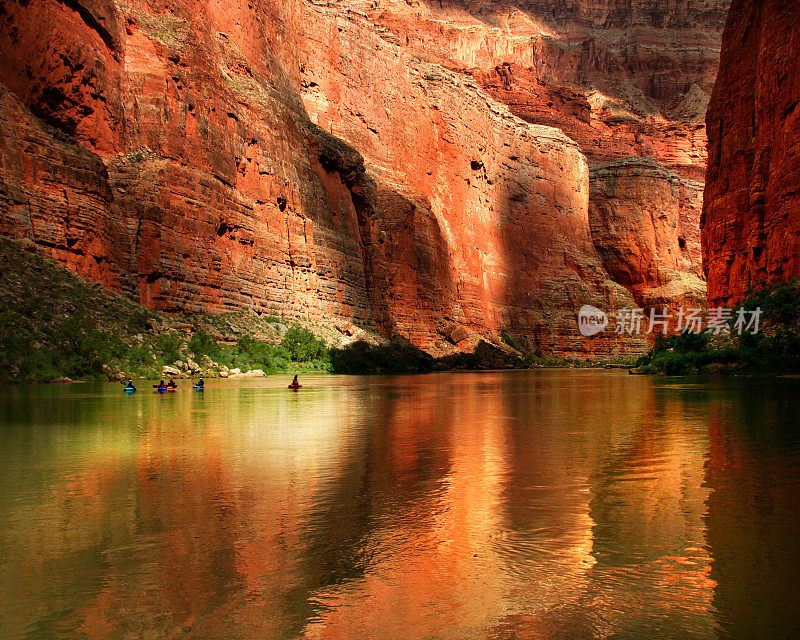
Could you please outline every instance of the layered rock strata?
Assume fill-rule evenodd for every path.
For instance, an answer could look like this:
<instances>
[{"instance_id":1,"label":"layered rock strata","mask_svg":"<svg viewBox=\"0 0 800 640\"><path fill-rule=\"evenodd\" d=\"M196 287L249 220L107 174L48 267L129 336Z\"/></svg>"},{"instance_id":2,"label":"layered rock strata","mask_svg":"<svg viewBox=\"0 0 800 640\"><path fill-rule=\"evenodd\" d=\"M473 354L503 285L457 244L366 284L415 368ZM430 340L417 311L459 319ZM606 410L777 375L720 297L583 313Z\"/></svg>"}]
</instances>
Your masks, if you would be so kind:
<instances>
[{"instance_id":1,"label":"layered rock strata","mask_svg":"<svg viewBox=\"0 0 800 640\"><path fill-rule=\"evenodd\" d=\"M797 143L800 119L800 10L794 2L783 0L734 0L725 30L720 73L708 111L709 159L702 227L704 268L708 278L709 300L715 304L737 303L752 287L784 281L800 276L800 151Z\"/></svg>"},{"instance_id":2,"label":"layered rock strata","mask_svg":"<svg viewBox=\"0 0 800 640\"><path fill-rule=\"evenodd\" d=\"M701 126L697 121L707 76L714 73L713 51L664 60L640 46L628 80L633 98L611 99L563 84L584 81L599 85L617 69L571 61L579 32L610 32L630 24L663 31L651 10L623 19L613 9L604 20L578 2L563 18L559 3L492 9L492 15L525 16L523 34L479 20L476 7L454 5L437 14L424 5L289 2L252 5L245 2L39 0L34 3L11 1L0 10L0 164L0 222L3 234L23 238L80 272L162 310L219 311L245 306L290 317L345 319L390 335L399 333L436 354L471 348L480 338L495 342L507 330L528 348L574 355L629 353L644 349L644 340L606 335L583 340L575 329L574 311L584 303L610 309L635 305L671 283L675 274L696 273L695 168L703 162ZM686 120L626 115L650 77L654 95L685 89L677 108ZM636 210L635 201L650 185L658 185L651 202L665 213ZM531 85L515 103L509 74ZM661 166L632 160L606 164L631 155L657 156ZM667 23L678 34L686 8L678 7ZM717 2L708 2L707 29L714 34ZM672 81L659 72L682 64ZM433 27L446 36L431 49ZM659 136L675 141L648 151ZM532 23L540 32L535 43L528 34Z\"/></svg>"},{"instance_id":3,"label":"layered rock strata","mask_svg":"<svg viewBox=\"0 0 800 640\"><path fill-rule=\"evenodd\" d=\"M600 165L627 158L635 164L641 156L657 159L663 171L677 173L682 184L665 203L658 177L652 183L671 217L677 211L700 214L706 159L705 111L716 74L719 54L719 40L729 0L669 3L557 2L482 3L466 1L433 4L385 0L363 4L363 10L386 29L384 38L403 43L421 57L472 74L480 86L525 121L557 127L577 142L592 164ZM699 214L687 221L694 229L675 230L668 242L681 248L680 269L675 271L673 262L655 265L642 260L643 270L633 277L639 284L652 280L654 271L675 276L667 287L639 285L631 289L639 303L646 306L658 299L675 305L687 300L704 301L706 295L699 262ZM594 242L603 257L625 252L633 244L642 244L643 237L620 237L616 230L593 224ZM616 183L606 181L590 190L599 198L615 188ZM663 209L650 209L645 216L656 219L666 213ZM607 179L609 172L592 172L592 181ZM638 200L625 204L630 210L648 205ZM648 245L646 255L660 254L659 247ZM604 265L610 272L618 268L614 261ZM621 192L612 195L616 203L623 197ZM616 237L622 243L609 247ZM601 200L597 208L607 208Z\"/></svg>"}]
</instances>

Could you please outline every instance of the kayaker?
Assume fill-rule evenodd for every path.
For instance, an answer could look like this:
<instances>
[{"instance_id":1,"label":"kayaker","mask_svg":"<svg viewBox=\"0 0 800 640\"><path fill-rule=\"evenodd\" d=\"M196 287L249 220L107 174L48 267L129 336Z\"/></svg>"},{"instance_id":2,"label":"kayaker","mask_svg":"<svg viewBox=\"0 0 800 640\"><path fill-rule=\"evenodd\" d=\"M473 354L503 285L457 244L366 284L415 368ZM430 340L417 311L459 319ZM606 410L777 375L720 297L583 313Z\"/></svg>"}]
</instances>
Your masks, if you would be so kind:
<instances>
[{"instance_id":1,"label":"kayaker","mask_svg":"<svg viewBox=\"0 0 800 640\"><path fill-rule=\"evenodd\" d=\"M295 375L292 381L291 385L294 386L299 386L298 375Z\"/></svg>"},{"instance_id":2,"label":"kayaker","mask_svg":"<svg viewBox=\"0 0 800 640\"><path fill-rule=\"evenodd\" d=\"M200 378L196 384L195 386L196 386L199 388L204 388L204 382L203 378Z\"/></svg>"},{"instance_id":3,"label":"kayaker","mask_svg":"<svg viewBox=\"0 0 800 640\"><path fill-rule=\"evenodd\" d=\"M129 379L125 388L135 390L136 388L132 380L133 379Z\"/></svg>"},{"instance_id":4,"label":"kayaker","mask_svg":"<svg viewBox=\"0 0 800 640\"><path fill-rule=\"evenodd\" d=\"M169 383L166 385L168 388L177 389L177 384L172 377L171 379L170 377Z\"/></svg>"}]
</instances>

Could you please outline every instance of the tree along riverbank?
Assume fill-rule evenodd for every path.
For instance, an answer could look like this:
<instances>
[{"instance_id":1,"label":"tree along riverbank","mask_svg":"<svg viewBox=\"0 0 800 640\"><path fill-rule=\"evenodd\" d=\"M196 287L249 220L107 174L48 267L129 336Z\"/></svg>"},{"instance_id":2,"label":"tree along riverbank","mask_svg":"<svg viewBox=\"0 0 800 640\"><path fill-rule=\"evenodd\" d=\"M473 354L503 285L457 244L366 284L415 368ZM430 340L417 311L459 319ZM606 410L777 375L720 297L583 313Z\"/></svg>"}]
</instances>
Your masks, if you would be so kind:
<instances>
[{"instance_id":1,"label":"tree along riverbank","mask_svg":"<svg viewBox=\"0 0 800 640\"><path fill-rule=\"evenodd\" d=\"M658 336L650 353L639 360L635 372L672 375L709 374L782 374L800 372L800 279L752 289L738 306L748 311L760 310L760 324L757 334L745 331L740 334L734 328L735 318L731 319L727 332L717 335L686 333L669 336Z\"/></svg>"}]
</instances>

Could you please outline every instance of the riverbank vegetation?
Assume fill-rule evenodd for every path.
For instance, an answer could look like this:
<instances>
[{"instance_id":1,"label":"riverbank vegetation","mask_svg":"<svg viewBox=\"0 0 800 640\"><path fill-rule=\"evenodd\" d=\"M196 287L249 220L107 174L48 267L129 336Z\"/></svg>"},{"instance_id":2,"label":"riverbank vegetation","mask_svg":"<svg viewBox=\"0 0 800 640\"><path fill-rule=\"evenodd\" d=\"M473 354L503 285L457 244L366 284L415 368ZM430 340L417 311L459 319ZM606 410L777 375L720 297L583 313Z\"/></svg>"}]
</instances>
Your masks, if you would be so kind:
<instances>
[{"instance_id":1,"label":"riverbank vegetation","mask_svg":"<svg viewBox=\"0 0 800 640\"><path fill-rule=\"evenodd\" d=\"M437 371L496 369L517 369L526 368L525 360L520 356L505 351L494 345L481 341L472 353L459 353L436 358L401 338L396 338L385 343L373 344L358 342L330 352L332 370L337 373L354 374L388 374L421 373Z\"/></svg>"},{"instance_id":2,"label":"riverbank vegetation","mask_svg":"<svg viewBox=\"0 0 800 640\"><path fill-rule=\"evenodd\" d=\"M602 366L602 363L520 353L512 336L502 333L503 347L480 342L472 353L462 353L436 358L399 337L388 341L353 326L334 327L332 323L298 323L248 310L215 315L185 314L170 315L141 306L122 295L84 279L50 259L28 251L13 242L0 237L0 381L30 382L75 379L108 379L202 376L232 377L276 373L327 372L350 374L392 374L455 370Z\"/></svg>"},{"instance_id":3,"label":"riverbank vegetation","mask_svg":"<svg viewBox=\"0 0 800 640\"><path fill-rule=\"evenodd\" d=\"M24 250L6 239L0 239L0 381L41 381L67 379L162 377L165 366L174 369L173 375L237 375L241 372L260 370L266 373L331 370L327 342L308 327L247 311L215 315L169 315L143 307L114 292L87 281L49 259Z\"/></svg>"},{"instance_id":4,"label":"riverbank vegetation","mask_svg":"<svg viewBox=\"0 0 800 640\"><path fill-rule=\"evenodd\" d=\"M752 373L775 374L800 371L800 279L752 290L739 306L748 311L761 310L759 332L743 331L741 336L734 326L735 313L729 327L729 334L717 335L684 333L670 336L658 336L651 352L637 363L638 372L674 375L717 373Z\"/></svg>"}]
</instances>

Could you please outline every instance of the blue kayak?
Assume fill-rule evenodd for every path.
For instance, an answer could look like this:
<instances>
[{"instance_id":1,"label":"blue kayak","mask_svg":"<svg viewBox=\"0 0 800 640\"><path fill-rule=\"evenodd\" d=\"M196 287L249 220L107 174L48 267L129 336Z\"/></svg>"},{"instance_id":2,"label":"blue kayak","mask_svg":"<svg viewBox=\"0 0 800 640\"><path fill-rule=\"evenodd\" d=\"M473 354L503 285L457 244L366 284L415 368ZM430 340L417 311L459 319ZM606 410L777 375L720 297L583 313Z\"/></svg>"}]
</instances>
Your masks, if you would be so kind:
<instances>
[{"instance_id":1,"label":"blue kayak","mask_svg":"<svg viewBox=\"0 0 800 640\"><path fill-rule=\"evenodd\" d=\"M204 391L205 389L205 387L204 386L200 386L196 385L191 388L196 391Z\"/></svg>"},{"instance_id":2,"label":"blue kayak","mask_svg":"<svg viewBox=\"0 0 800 640\"><path fill-rule=\"evenodd\" d=\"M165 393L168 391L167 387L157 387L158 394L159 393Z\"/></svg>"},{"instance_id":3,"label":"blue kayak","mask_svg":"<svg viewBox=\"0 0 800 640\"><path fill-rule=\"evenodd\" d=\"M125 392L130 394L136 392L137 389L134 387L125 387L124 390Z\"/></svg>"}]
</instances>

